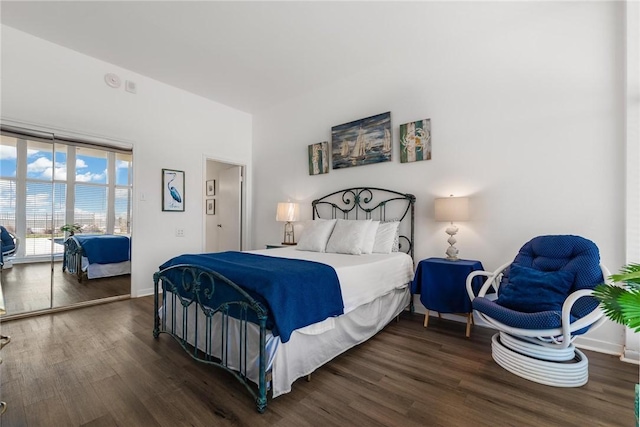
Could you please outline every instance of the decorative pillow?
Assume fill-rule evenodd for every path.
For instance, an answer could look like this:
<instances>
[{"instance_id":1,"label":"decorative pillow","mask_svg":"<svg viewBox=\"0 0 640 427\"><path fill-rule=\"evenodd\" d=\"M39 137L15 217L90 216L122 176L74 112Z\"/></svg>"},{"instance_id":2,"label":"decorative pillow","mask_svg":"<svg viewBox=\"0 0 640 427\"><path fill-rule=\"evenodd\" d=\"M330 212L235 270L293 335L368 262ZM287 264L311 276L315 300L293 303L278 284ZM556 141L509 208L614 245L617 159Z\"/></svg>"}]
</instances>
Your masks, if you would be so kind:
<instances>
[{"instance_id":1,"label":"decorative pillow","mask_svg":"<svg viewBox=\"0 0 640 427\"><path fill-rule=\"evenodd\" d=\"M330 220L316 219L317 220L307 221L305 224L296 247L297 250L301 250L319 252L325 252L327 243L336 223L335 219Z\"/></svg>"},{"instance_id":2,"label":"decorative pillow","mask_svg":"<svg viewBox=\"0 0 640 427\"><path fill-rule=\"evenodd\" d=\"M1 244L0 245L2 252L4 252L12 250L15 248L15 244L13 239L7 230L2 226L0 226L0 240Z\"/></svg>"},{"instance_id":3,"label":"decorative pillow","mask_svg":"<svg viewBox=\"0 0 640 427\"><path fill-rule=\"evenodd\" d=\"M568 295L576 274L570 271L558 271L546 272L512 263L510 268L509 283L501 287L496 303L507 308L521 312L532 313L546 311L561 311L564 302Z\"/></svg>"},{"instance_id":4,"label":"decorative pillow","mask_svg":"<svg viewBox=\"0 0 640 427\"><path fill-rule=\"evenodd\" d=\"M392 246L392 252L399 252L400 248L399 235L399 226L396 230L393 243Z\"/></svg>"},{"instance_id":5,"label":"decorative pillow","mask_svg":"<svg viewBox=\"0 0 640 427\"><path fill-rule=\"evenodd\" d=\"M373 253L391 253L394 248L394 243L396 244L396 248L398 247L397 243L398 241L399 223L397 220L392 222L381 222L378 227L373 248Z\"/></svg>"},{"instance_id":6,"label":"decorative pillow","mask_svg":"<svg viewBox=\"0 0 640 427\"><path fill-rule=\"evenodd\" d=\"M381 221L370 221L365 236L362 246L362 254L370 254L373 252L373 248L375 243L375 239L380 222Z\"/></svg>"},{"instance_id":7,"label":"decorative pillow","mask_svg":"<svg viewBox=\"0 0 640 427\"><path fill-rule=\"evenodd\" d=\"M370 225L371 220L362 221L338 219L333 230L326 247L326 252L359 255L361 254L364 240Z\"/></svg>"}]
</instances>

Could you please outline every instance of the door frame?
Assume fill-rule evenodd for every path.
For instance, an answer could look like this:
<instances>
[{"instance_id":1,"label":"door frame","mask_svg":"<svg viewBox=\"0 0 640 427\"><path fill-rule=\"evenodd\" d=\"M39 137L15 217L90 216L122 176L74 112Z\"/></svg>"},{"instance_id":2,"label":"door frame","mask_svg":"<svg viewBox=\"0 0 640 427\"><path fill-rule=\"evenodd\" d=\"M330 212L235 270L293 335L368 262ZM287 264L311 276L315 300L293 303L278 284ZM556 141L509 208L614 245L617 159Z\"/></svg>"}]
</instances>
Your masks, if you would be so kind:
<instances>
[{"instance_id":1,"label":"door frame","mask_svg":"<svg viewBox=\"0 0 640 427\"><path fill-rule=\"evenodd\" d=\"M240 225L241 241L241 250L246 250L251 248L251 244L250 216L251 209L250 200L251 189L249 175L249 168L246 162L211 154L203 154L202 173L202 206L201 210L202 214L202 228L201 251L206 253L207 221L207 216L205 210L207 170L207 164L209 161L226 164L234 166L238 166L242 168L242 180Z\"/></svg>"}]
</instances>

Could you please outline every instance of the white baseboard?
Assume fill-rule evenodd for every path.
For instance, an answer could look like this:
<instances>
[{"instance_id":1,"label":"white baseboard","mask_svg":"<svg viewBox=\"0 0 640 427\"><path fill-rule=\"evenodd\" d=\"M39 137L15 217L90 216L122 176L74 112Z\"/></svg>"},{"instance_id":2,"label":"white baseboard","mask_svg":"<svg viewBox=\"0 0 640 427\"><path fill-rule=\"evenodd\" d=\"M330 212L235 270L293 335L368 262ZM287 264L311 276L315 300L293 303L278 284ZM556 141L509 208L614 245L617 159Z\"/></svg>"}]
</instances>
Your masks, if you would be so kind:
<instances>
[{"instance_id":1,"label":"white baseboard","mask_svg":"<svg viewBox=\"0 0 640 427\"><path fill-rule=\"evenodd\" d=\"M640 365L640 352L626 348L625 346L624 351L620 357L620 360L624 362Z\"/></svg>"},{"instance_id":2,"label":"white baseboard","mask_svg":"<svg viewBox=\"0 0 640 427\"><path fill-rule=\"evenodd\" d=\"M154 294L154 287L147 287L149 288L138 289L134 296L132 293L132 297L135 298L149 296Z\"/></svg>"},{"instance_id":3,"label":"white baseboard","mask_svg":"<svg viewBox=\"0 0 640 427\"><path fill-rule=\"evenodd\" d=\"M577 348L584 349L601 353L619 356L623 354L623 347L621 344L617 344L599 340L587 337L579 336L574 342L574 344Z\"/></svg>"}]
</instances>

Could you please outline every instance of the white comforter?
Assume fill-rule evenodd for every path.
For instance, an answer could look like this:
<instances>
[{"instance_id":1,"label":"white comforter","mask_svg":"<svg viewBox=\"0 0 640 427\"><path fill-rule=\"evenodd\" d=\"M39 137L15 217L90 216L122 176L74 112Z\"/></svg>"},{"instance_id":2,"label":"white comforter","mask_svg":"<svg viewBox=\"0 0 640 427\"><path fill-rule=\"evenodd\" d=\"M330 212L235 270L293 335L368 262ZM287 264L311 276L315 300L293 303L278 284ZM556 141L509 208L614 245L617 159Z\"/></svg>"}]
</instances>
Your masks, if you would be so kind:
<instances>
[{"instance_id":1,"label":"white comforter","mask_svg":"<svg viewBox=\"0 0 640 427\"><path fill-rule=\"evenodd\" d=\"M412 280L414 272L413 262L410 256L402 252L396 252L389 254L350 255L331 253L322 253L296 250L295 247L248 251L253 253L284 258L301 259L318 262L330 265L336 270L340 284L344 305L344 314L348 313L359 306L368 303L393 289L402 287Z\"/></svg>"}]
</instances>

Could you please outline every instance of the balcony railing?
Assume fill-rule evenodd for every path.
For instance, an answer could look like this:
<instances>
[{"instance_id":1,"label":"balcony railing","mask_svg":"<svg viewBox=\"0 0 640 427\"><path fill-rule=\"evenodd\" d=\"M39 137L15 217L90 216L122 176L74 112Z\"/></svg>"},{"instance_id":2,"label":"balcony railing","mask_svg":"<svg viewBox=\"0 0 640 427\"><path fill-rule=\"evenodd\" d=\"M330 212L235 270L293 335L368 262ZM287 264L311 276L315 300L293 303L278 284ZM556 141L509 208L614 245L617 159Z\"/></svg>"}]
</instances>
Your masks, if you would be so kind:
<instances>
[{"instance_id":1,"label":"balcony railing","mask_svg":"<svg viewBox=\"0 0 640 427\"><path fill-rule=\"evenodd\" d=\"M15 215L12 213L0 212L0 224L20 237L20 245L16 258L16 262L27 261L31 257L40 257L53 254L62 254L64 249L63 241L66 235L58 230L66 223L64 214L29 214L26 223L26 232L23 237L16 229ZM101 214L85 213L76 213L74 223L81 224L83 233L98 234L106 234L106 221ZM126 224L122 227L116 223L115 234L128 234Z\"/></svg>"}]
</instances>

